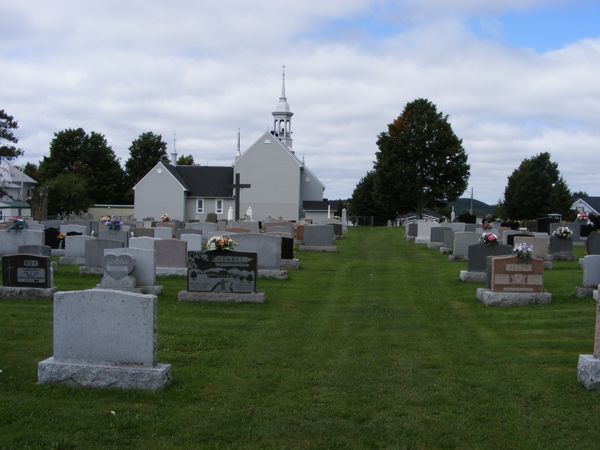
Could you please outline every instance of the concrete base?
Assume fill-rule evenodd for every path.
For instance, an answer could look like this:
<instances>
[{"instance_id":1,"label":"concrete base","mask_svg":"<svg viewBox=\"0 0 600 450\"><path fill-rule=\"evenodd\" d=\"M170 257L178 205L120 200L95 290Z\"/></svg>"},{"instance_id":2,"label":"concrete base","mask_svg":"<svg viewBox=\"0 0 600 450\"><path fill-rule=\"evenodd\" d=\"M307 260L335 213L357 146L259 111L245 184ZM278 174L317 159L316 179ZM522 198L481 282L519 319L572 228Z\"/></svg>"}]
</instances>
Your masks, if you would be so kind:
<instances>
[{"instance_id":1,"label":"concrete base","mask_svg":"<svg viewBox=\"0 0 600 450\"><path fill-rule=\"evenodd\" d=\"M443 254L452 254L454 248L446 247L443 246L439 248L440 253Z\"/></svg>"},{"instance_id":2,"label":"concrete base","mask_svg":"<svg viewBox=\"0 0 600 450\"><path fill-rule=\"evenodd\" d=\"M265 294L261 292L257 293L224 293L200 292L180 291L178 294L178 301L197 302L204 302L211 303L209 302L224 303L264 303L265 299Z\"/></svg>"},{"instance_id":3,"label":"concrete base","mask_svg":"<svg viewBox=\"0 0 600 450\"><path fill-rule=\"evenodd\" d=\"M180 268L178 267L156 267L156 275L159 276L171 277L178 276L182 276L187 277L187 270L189 270L185 267Z\"/></svg>"},{"instance_id":4,"label":"concrete base","mask_svg":"<svg viewBox=\"0 0 600 450\"><path fill-rule=\"evenodd\" d=\"M425 238L415 238L415 244L422 245L428 245L429 241L429 239Z\"/></svg>"},{"instance_id":5,"label":"concrete base","mask_svg":"<svg viewBox=\"0 0 600 450\"><path fill-rule=\"evenodd\" d=\"M0 300L53 300L54 293L58 290L55 288L43 288L21 287L0 287Z\"/></svg>"},{"instance_id":6,"label":"concrete base","mask_svg":"<svg viewBox=\"0 0 600 450\"><path fill-rule=\"evenodd\" d=\"M280 268L283 270L295 269L299 269L300 265L300 260L296 258L292 259L282 259L281 262Z\"/></svg>"},{"instance_id":7,"label":"concrete base","mask_svg":"<svg viewBox=\"0 0 600 450\"><path fill-rule=\"evenodd\" d=\"M286 270L266 269L258 269L257 274L259 279L267 279L284 280L288 280L288 273Z\"/></svg>"},{"instance_id":8,"label":"concrete base","mask_svg":"<svg viewBox=\"0 0 600 450\"><path fill-rule=\"evenodd\" d=\"M600 360L592 355L586 355L580 354L579 357L577 374L578 382L582 384L586 389L595 390L600 389Z\"/></svg>"},{"instance_id":9,"label":"concrete base","mask_svg":"<svg viewBox=\"0 0 600 450\"><path fill-rule=\"evenodd\" d=\"M337 248L335 245L327 246L321 246L305 245L301 245L300 247L300 251L313 252L337 252Z\"/></svg>"},{"instance_id":10,"label":"concrete base","mask_svg":"<svg viewBox=\"0 0 600 450\"><path fill-rule=\"evenodd\" d=\"M80 266L85 264L85 258L83 257L62 256L61 256L59 259L59 264L62 265L80 265Z\"/></svg>"},{"instance_id":11,"label":"concrete base","mask_svg":"<svg viewBox=\"0 0 600 450\"><path fill-rule=\"evenodd\" d=\"M101 284L97 284L95 288L102 289L109 289L129 292L133 292L143 294L160 295L163 290L163 285L143 286L138 286L134 288L128 288L120 287L122 288L114 287L109 288Z\"/></svg>"},{"instance_id":12,"label":"concrete base","mask_svg":"<svg viewBox=\"0 0 600 450\"><path fill-rule=\"evenodd\" d=\"M502 306L500 307L531 305L546 304L551 303L551 294L547 292L539 293L507 292L494 292L488 289L478 288L476 294L477 299L485 306Z\"/></svg>"},{"instance_id":13,"label":"concrete base","mask_svg":"<svg viewBox=\"0 0 600 450\"><path fill-rule=\"evenodd\" d=\"M468 283L486 283L486 272L476 272L464 271L460 271L459 278L460 281Z\"/></svg>"},{"instance_id":14,"label":"concrete base","mask_svg":"<svg viewBox=\"0 0 600 450\"><path fill-rule=\"evenodd\" d=\"M129 390L134 389L155 391L165 388L171 381L171 364L158 364L154 367L132 366L118 366L78 363L68 363L55 361L52 357L38 363L38 384L60 384L75 387L108 389L112 388Z\"/></svg>"},{"instance_id":15,"label":"concrete base","mask_svg":"<svg viewBox=\"0 0 600 450\"><path fill-rule=\"evenodd\" d=\"M101 267L81 266L79 268L79 274L82 275L103 275L103 270Z\"/></svg>"},{"instance_id":16,"label":"concrete base","mask_svg":"<svg viewBox=\"0 0 600 450\"><path fill-rule=\"evenodd\" d=\"M593 287L588 288L586 287L576 287L575 297L578 298L592 298L593 296L593 291L597 288Z\"/></svg>"},{"instance_id":17,"label":"concrete base","mask_svg":"<svg viewBox=\"0 0 600 450\"><path fill-rule=\"evenodd\" d=\"M439 242L429 241L427 245L429 249L437 250L443 246L443 242Z\"/></svg>"}]
</instances>

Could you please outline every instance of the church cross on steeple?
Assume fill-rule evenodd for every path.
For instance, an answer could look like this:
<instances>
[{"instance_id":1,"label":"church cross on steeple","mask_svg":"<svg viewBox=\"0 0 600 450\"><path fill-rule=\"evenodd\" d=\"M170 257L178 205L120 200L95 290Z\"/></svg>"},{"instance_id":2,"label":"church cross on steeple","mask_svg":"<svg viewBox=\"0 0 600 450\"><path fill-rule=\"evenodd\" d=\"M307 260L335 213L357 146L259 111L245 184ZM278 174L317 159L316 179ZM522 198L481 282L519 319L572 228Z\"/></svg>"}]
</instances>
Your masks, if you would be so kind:
<instances>
[{"instance_id":1,"label":"church cross on steeple","mask_svg":"<svg viewBox=\"0 0 600 450\"><path fill-rule=\"evenodd\" d=\"M275 110L272 114L274 115L273 126L273 134L278 137L280 141L286 145L290 150L292 147L292 143L291 118L293 115L287 102L285 90L285 64L282 67L282 86L281 95Z\"/></svg>"}]
</instances>

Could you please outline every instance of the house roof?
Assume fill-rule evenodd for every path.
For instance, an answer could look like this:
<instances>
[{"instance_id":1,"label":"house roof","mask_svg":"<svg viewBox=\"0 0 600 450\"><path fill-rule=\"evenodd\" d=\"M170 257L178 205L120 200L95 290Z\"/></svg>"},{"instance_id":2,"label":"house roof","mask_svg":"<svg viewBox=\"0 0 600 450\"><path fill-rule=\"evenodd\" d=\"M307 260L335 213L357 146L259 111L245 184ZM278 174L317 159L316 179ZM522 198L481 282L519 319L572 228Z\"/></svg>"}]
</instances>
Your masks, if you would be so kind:
<instances>
[{"instance_id":1,"label":"house roof","mask_svg":"<svg viewBox=\"0 0 600 450\"><path fill-rule=\"evenodd\" d=\"M207 166L199 166L195 165L185 166L174 166L166 163L165 166L169 171L187 191L189 196L198 197L204 197L227 198L233 197L233 167Z\"/></svg>"},{"instance_id":2,"label":"house roof","mask_svg":"<svg viewBox=\"0 0 600 450\"><path fill-rule=\"evenodd\" d=\"M600 213L600 197L596 196L587 196L585 197L581 197L580 199L596 211Z\"/></svg>"}]
</instances>

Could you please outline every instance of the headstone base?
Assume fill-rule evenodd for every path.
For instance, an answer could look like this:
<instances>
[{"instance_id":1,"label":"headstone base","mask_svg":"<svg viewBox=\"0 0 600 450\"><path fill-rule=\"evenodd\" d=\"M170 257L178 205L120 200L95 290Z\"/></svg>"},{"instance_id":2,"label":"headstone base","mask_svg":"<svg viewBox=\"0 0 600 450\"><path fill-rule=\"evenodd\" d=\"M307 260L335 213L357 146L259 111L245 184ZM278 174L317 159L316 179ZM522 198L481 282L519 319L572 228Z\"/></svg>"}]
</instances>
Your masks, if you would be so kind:
<instances>
[{"instance_id":1,"label":"headstone base","mask_svg":"<svg viewBox=\"0 0 600 450\"><path fill-rule=\"evenodd\" d=\"M267 269L257 269L257 275L259 279L267 279L284 280L288 280L288 274L287 270Z\"/></svg>"},{"instance_id":2,"label":"headstone base","mask_svg":"<svg viewBox=\"0 0 600 450\"><path fill-rule=\"evenodd\" d=\"M554 260L563 261L573 261L576 259L574 255L570 254L553 254Z\"/></svg>"},{"instance_id":3,"label":"headstone base","mask_svg":"<svg viewBox=\"0 0 600 450\"><path fill-rule=\"evenodd\" d=\"M429 239L425 238L415 238L414 243L420 245L427 245L429 243Z\"/></svg>"},{"instance_id":4,"label":"headstone base","mask_svg":"<svg viewBox=\"0 0 600 450\"><path fill-rule=\"evenodd\" d=\"M460 271L459 278L460 281L468 283L486 283L486 272L478 272L464 271Z\"/></svg>"},{"instance_id":5,"label":"headstone base","mask_svg":"<svg viewBox=\"0 0 600 450\"><path fill-rule=\"evenodd\" d=\"M63 249L51 249L51 256L64 256L65 254L65 250Z\"/></svg>"},{"instance_id":6,"label":"headstone base","mask_svg":"<svg viewBox=\"0 0 600 450\"><path fill-rule=\"evenodd\" d=\"M579 354L577 376L578 380L586 389L595 390L600 389L600 360L592 355L587 355Z\"/></svg>"},{"instance_id":7,"label":"headstone base","mask_svg":"<svg viewBox=\"0 0 600 450\"><path fill-rule=\"evenodd\" d=\"M83 257L65 256L61 256L59 259L59 264L62 265L80 265L80 266L85 264L85 258Z\"/></svg>"},{"instance_id":8,"label":"headstone base","mask_svg":"<svg viewBox=\"0 0 600 450\"><path fill-rule=\"evenodd\" d=\"M300 265L300 260L296 258L292 259L282 259L281 261L280 268L283 270L295 269L299 269Z\"/></svg>"},{"instance_id":9,"label":"headstone base","mask_svg":"<svg viewBox=\"0 0 600 450\"><path fill-rule=\"evenodd\" d=\"M499 306L504 307L515 306L532 305L547 304L551 302L552 295L548 292L538 293L508 292L494 292L488 289L478 288L476 294L477 299L485 306Z\"/></svg>"},{"instance_id":10,"label":"headstone base","mask_svg":"<svg viewBox=\"0 0 600 450\"><path fill-rule=\"evenodd\" d=\"M439 242L429 241L427 244L428 248L431 249L436 250L442 247L443 246L443 242Z\"/></svg>"},{"instance_id":11,"label":"headstone base","mask_svg":"<svg viewBox=\"0 0 600 450\"><path fill-rule=\"evenodd\" d=\"M96 287L103 289L107 289L128 290L136 288L136 280L133 276L129 275L125 276L118 280L106 275L104 275L101 280L101 284Z\"/></svg>"},{"instance_id":12,"label":"headstone base","mask_svg":"<svg viewBox=\"0 0 600 450\"><path fill-rule=\"evenodd\" d=\"M415 240L415 236L405 236L405 240L410 241L411 241L411 242Z\"/></svg>"},{"instance_id":13,"label":"headstone base","mask_svg":"<svg viewBox=\"0 0 600 450\"><path fill-rule=\"evenodd\" d=\"M187 267L156 267L156 275L159 276L172 277L187 276Z\"/></svg>"},{"instance_id":14,"label":"headstone base","mask_svg":"<svg viewBox=\"0 0 600 450\"><path fill-rule=\"evenodd\" d=\"M82 275L103 275L103 271L102 267L84 266L80 266L79 269L79 274Z\"/></svg>"},{"instance_id":15,"label":"headstone base","mask_svg":"<svg viewBox=\"0 0 600 450\"><path fill-rule=\"evenodd\" d=\"M114 287L108 288L101 284L97 284L95 288L102 289L110 289L122 291L138 293L143 294L157 295L157 296L161 294L163 290L163 285L143 286L139 286L132 288L118 287Z\"/></svg>"},{"instance_id":16,"label":"headstone base","mask_svg":"<svg viewBox=\"0 0 600 450\"><path fill-rule=\"evenodd\" d=\"M44 288L22 287L0 287L0 300L52 300L54 295L57 290L56 288Z\"/></svg>"},{"instance_id":17,"label":"headstone base","mask_svg":"<svg viewBox=\"0 0 600 450\"><path fill-rule=\"evenodd\" d=\"M595 288L593 287L588 288L586 287L576 287L575 297L578 298L588 298L593 297L593 292Z\"/></svg>"},{"instance_id":18,"label":"headstone base","mask_svg":"<svg viewBox=\"0 0 600 450\"><path fill-rule=\"evenodd\" d=\"M95 388L104 389L113 388L130 390L134 389L155 391L165 388L171 381L171 364L158 364L154 367L132 366L123 366L77 363L56 362L53 356L38 363L38 384L60 384L72 387Z\"/></svg>"},{"instance_id":19,"label":"headstone base","mask_svg":"<svg viewBox=\"0 0 600 450\"><path fill-rule=\"evenodd\" d=\"M443 254L451 254L453 250L453 248L449 247L445 247L443 246L439 248L440 253Z\"/></svg>"},{"instance_id":20,"label":"headstone base","mask_svg":"<svg viewBox=\"0 0 600 450\"><path fill-rule=\"evenodd\" d=\"M312 252L337 252L337 248L335 245L327 246L302 245L301 244L300 249L301 251Z\"/></svg>"},{"instance_id":21,"label":"headstone base","mask_svg":"<svg viewBox=\"0 0 600 450\"><path fill-rule=\"evenodd\" d=\"M180 291L178 294L178 301L197 302L206 302L229 303L264 303L265 299L265 294L261 292L255 293L226 293L204 292L200 292Z\"/></svg>"}]
</instances>

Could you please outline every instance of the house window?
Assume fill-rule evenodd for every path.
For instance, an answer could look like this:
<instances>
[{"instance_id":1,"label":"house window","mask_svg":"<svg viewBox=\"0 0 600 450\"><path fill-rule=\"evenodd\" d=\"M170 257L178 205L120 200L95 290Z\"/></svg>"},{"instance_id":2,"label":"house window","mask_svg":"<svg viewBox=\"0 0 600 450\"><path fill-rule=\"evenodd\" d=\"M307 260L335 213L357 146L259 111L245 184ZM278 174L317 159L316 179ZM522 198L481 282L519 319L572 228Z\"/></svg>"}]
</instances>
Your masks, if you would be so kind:
<instances>
[{"instance_id":1,"label":"house window","mask_svg":"<svg viewBox=\"0 0 600 450\"><path fill-rule=\"evenodd\" d=\"M197 213L204 213L204 200L202 199L197 199Z\"/></svg>"},{"instance_id":2,"label":"house window","mask_svg":"<svg viewBox=\"0 0 600 450\"><path fill-rule=\"evenodd\" d=\"M215 201L215 212L218 214L222 214L223 212L223 200L219 200L219 199Z\"/></svg>"}]
</instances>

